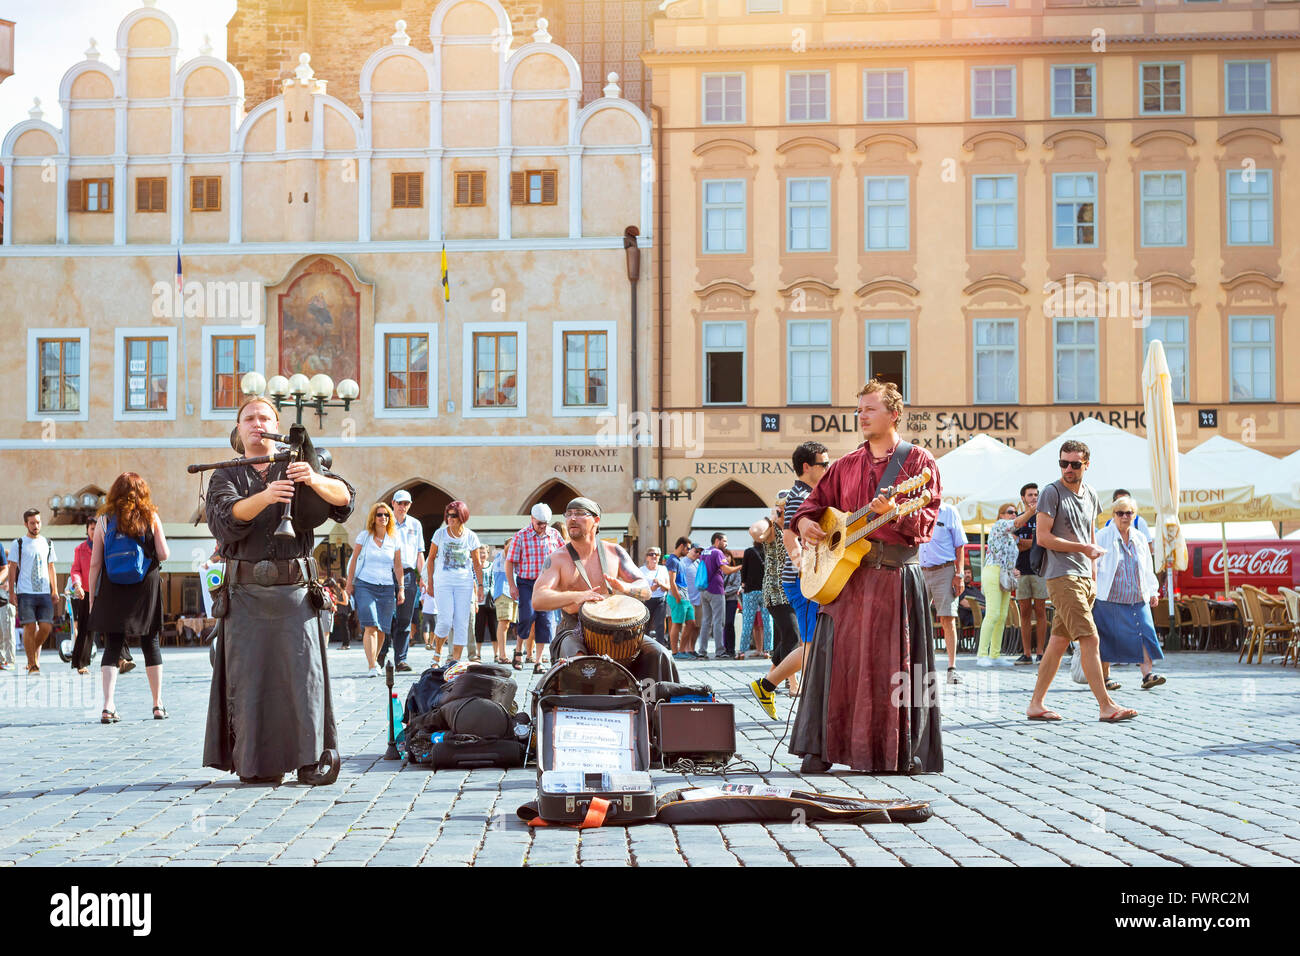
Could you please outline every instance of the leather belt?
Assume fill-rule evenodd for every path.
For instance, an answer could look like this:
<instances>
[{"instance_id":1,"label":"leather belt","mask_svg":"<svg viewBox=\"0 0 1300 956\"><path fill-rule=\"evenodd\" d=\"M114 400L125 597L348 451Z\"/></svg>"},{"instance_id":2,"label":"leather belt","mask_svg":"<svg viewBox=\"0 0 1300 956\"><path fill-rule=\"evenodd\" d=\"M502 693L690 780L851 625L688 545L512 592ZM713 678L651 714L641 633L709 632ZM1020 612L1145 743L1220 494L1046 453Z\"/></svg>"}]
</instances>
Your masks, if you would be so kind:
<instances>
[{"instance_id":1,"label":"leather belt","mask_svg":"<svg viewBox=\"0 0 1300 956\"><path fill-rule=\"evenodd\" d=\"M255 584L263 586L292 585L305 583L316 576L316 564L313 558L253 561L227 559L226 566L227 579L233 584ZM304 572L311 577L304 578Z\"/></svg>"},{"instance_id":2,"label":"leather belt","mask_svg":"<svg viewBox=\"0 0 1300 956\"><path fill-rule=\"evenodd\" d=\"M950 566L955 566L955 560L951 560L946 562L945 562L938 565L922 566L922 571L928 571Z\"/></svg>"},{"instance_id":3,"label":"leather belt","mask_svg":"<svg viewBox=\"0 0 1300 956\"><path fill-rule=\"evenodd\" d=\"M881 543L876 543L869 554L861 560L861 566L872 568L899 568L905 565L918 565L919 548L893 544Z\"/></svg>"}]
</instances>

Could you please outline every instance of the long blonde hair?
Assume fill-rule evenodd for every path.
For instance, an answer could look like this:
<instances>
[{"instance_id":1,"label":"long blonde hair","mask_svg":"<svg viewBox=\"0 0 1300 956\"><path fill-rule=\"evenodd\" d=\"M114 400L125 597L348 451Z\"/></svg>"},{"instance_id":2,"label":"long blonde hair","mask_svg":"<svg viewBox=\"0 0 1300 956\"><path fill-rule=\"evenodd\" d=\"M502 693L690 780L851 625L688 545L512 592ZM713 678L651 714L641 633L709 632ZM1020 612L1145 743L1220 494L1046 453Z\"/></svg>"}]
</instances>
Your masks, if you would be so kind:
<instances>
[{"instance_id":1,"label":"long blonde hair","mask_svg":"<svg viewBox=\"0 0 1300 956\"><path fill-rule=\"evenodd\" d=\"M374 503L369 510L367 518L366 533L373 534L374 521L379 508L383 507L387 509L386 535L391 536L395 534L396 529L395 520L393 516L393 509L386 502L381 500Z\"/></svg>"}]
</instances>

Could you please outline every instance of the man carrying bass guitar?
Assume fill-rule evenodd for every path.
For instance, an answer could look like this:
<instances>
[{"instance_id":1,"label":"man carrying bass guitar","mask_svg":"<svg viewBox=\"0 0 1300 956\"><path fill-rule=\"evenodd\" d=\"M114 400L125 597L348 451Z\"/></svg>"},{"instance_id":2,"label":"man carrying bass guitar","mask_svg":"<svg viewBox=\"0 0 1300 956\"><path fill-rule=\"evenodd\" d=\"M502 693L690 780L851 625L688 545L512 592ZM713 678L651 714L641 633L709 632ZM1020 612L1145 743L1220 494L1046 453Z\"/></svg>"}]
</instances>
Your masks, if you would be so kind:
<instances>
[{"instance_id":1,"label":"man carrying bass guitar","mask_svg":"<svg viewBox=\"0 0 1300 956\"><path fill-rule=\"evenodd\" d=\"M930 469L930 481L913 495L930 494L928 504L883 525L869 536L873 546L834 600L822 605L804 674L802 698L794 725L790 753L803 756L803 773L824 773L837 763L865 773L941 772L943 768L940 719L934 675L933 637L928 598L918 558L918 546L931 538L942 498L937 465L931 453L901 441L896 428L904 406L896 385L873 379L858 393L858 421L865 441L857 450L834 462L794 516L793 527L806 547L815 547L826 535L818 523L827 507L850 513L866 507L882 515L903 501L877 495L878 489L899 484Z\"/></svg>"}]
</instances>

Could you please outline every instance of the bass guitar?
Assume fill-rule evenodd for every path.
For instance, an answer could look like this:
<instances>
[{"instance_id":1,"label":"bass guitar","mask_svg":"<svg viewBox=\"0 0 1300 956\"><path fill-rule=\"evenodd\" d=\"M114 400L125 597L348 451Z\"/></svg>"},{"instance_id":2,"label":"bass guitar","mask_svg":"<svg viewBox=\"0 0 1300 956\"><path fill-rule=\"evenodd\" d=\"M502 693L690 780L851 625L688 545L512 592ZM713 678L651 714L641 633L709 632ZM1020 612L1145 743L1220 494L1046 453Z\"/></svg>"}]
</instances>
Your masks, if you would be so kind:
<instances>
[{"instance_id":1,"label":"bass guitar","mask_svg":"<svg viewBox=\"0 0 1300 956\"><path fill-rule=\"evenodd\" d=\"M826 536L818 544L805 546L801 560L800 585L804 597L823 605L833 602L854 572L874 547L869 535L887 523L922 509L931 501L928 489L918 496L899 502L889 511L867 520L873 513L868 505L850 514L831 508L826 509L819 523ZM887 498L905 496L929 483L932 473L927 467L922 473L877 493Z\"/></svg>"}]
</instances>

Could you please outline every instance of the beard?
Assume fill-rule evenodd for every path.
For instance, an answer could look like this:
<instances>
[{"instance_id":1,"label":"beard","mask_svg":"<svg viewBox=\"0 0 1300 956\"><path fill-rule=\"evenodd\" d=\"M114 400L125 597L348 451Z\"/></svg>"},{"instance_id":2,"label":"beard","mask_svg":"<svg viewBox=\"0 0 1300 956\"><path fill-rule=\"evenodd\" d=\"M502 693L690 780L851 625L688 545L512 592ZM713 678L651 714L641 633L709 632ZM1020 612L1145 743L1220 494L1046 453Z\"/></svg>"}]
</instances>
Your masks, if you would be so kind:
<instances>
[{"instance_id":1,"label":"beard","mask_svg":"<svg viewBox=\"0 0 1300 956\"><path fill-rule=\"evenodd\" d=\"M568 529L570 540L574 542L579 542L587 540L587 536L585 532L581 527L570 525ZM593 537L596 531L593 528Z\"/></svg>"}]
</instances>

